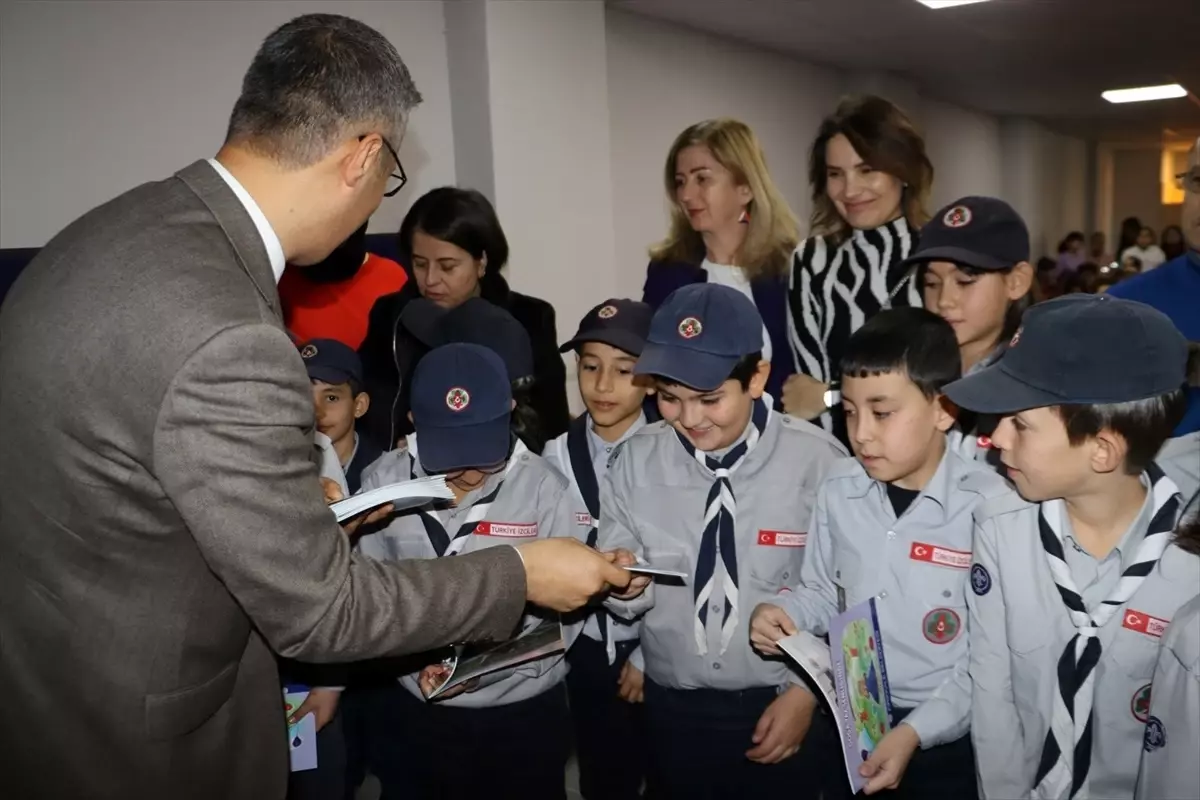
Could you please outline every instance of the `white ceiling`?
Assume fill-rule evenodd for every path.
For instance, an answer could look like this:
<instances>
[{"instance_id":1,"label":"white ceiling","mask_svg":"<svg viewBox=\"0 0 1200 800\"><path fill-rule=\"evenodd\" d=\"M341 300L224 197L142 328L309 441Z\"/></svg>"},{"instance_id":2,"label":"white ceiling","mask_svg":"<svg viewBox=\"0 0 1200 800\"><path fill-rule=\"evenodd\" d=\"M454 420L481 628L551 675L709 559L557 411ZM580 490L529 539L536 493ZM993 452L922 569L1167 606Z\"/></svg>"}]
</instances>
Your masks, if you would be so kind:
<instances>
[{"instance_id":1,"label":"white ceiling","mask_svg":"<svg viewBox=\"0 0 1200 800\"><path fill-rule=\"evenodd\" d=\"M845 69L887 71L915 80L926 94L993 113L1035 117L1056 130L1090 138L1116 140L1187 137L1200 132L1200 0L999 0L934 11L912 0L608 0L611 6L779 51L801 59ZM1100 99L1103 89L1180 82L1193 93L1191 98L1117 106Z\"/></svg>"}]
</instances>

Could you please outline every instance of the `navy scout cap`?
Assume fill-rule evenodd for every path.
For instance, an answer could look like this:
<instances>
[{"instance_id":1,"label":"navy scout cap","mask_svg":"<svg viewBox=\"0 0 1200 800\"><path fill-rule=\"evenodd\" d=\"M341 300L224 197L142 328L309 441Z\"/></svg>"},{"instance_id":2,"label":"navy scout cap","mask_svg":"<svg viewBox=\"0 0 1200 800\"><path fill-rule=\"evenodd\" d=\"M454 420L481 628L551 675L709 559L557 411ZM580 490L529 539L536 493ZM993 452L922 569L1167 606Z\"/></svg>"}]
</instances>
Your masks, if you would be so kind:
<instances>
[{"instance_id":1,"label":"navy scout cap","mask_svg":"<svg viewBox=\"0 0 1200 800\"><path fill-rule=\"evenodd\" d=\"M645 344L654 312L648 304L627 299L609 299L590 310L581 321L579 328L574 337L559 348L562 353L577 350L585 342L598 342L607 344L633 356L639 356Z\"/></svg>"},{"instance_id":2,"label":"navy scout cap","mask_svg":"<svg viewBox=\"0 0 1200 800\"><path fill-rule=\"evenodd\" d=\"M510 447L511 384L504 364L495 352L481 345L457 343L435 348L419 361L412 377L411 411L418 439L421 464L427 472L442 473L454 470L499 464L507 458Z\"/></svg>"},{"instance_id":3,"label":"navy scout cap","mask_svg":"<svg viewBox=\"0 0 1200 800\"><path fill-rule=\"evenodd\" d=\"M1020 215L1007 203L997 198L971 196L962 198L939 210L921 230L917 248L902 264L909 266L936 261L944 261L988 271L1009 269L1030 259L1030 239L1027 227Z\"/></svg>"},{"instance_id":4,"label":"navy scout cap","mask_svg":"<svg viewBox=\"0 0 1200 800\"><path fill-rule=\"evenodd\" d=\"M363 383L363 371L361 361L355 350L342 342L334 339L314 339L297 345L310 378L332 385L338 385L353 382L361 387Z\"/></svg>"},{"instance_id":5,"label":"navy scout cap","mask_svg":"<svg viewBox=\"0 0 1200 800\"><path fill-rule=\"evenodd\" d=\"M1179 389L1185 384L1188 355L1188 342L1165 314L1147 305L1106 295L1070 294L1038 304L1028 310L1002 358L979 372L946 385L944 392L957 406L982 413L1009 414L1029 409L1064 404L1101 404L1127 402L1159 396Z\"/></svg>"},{"instance_id":6,"label":"navy scout cap","mask_svg":"<svg viewBox=\"0 0 1200 800\"><path fill-rule=\"evenodd\" d=\"M713 391L728 379L733 369L743 357L762 351L763 345L763 321L752 300L734 288L717 284L702 283L684 286L672 292L653 316L646 344L634 369L635 374L655 375L700 391Z\"/></svg>"}]
</instances>

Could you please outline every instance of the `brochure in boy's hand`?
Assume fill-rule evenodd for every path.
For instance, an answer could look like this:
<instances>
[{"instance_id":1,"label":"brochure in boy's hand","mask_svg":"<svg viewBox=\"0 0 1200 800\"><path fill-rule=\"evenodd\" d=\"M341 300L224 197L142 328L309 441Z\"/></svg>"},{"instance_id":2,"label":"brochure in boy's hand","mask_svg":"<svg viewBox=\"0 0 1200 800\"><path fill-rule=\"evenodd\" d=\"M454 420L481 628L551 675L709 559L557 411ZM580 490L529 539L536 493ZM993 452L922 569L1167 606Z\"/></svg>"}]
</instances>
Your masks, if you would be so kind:
<instances>
[{"instance_id":1,"label":"brochure in boy's hand","mask_svg":"<svg viewBox=\"0 0 1200 800\"><path fill-rule=\"evenodd\" d=\"M891 727L892 710L882 640L880 636L875 602L872 598L833 618L829 625L829 647L805 631L779 641L780 648L798 663L820 688L839 731L849 781L854 792L860 791L867 781L859 773L859 769Z\"/></svg>"},{"instance_id":2,"label":"brochure in boy's hand","mask_svg":"<svg viewBox=\"0 0 1200 800\"><path fill-rule=\"evenodd\" d=\"M310 712L295 723L288 722L287 733L289 745L290 771L296 772L314 769L318 766L316 740L315 714ZM289 686L284 689L284 702L286 718L290 719L291 715L301 706L308 694L308 687L296 686Z\"/></svg>"},{"instance_id":3,"label":"brochure in boy's hand","mask_svg":"<svg viewBox=\"0 0 1200 800\"><path fill-rule=\"evenodd\" d=\"M473 647L455 646L455 655L446 662L451 672L444 682L430 693L426 700L432 701L452 688L483 675L547 657L562 652L565 648L562 626L558 619L545 620L515 638L472 653Z\"/></svg>"},{"instance_id":4,"label":"brochure in boy's hand","mask_svg":"<svg viewBox=\"0 0 1200 800\"><path fill-rule=\"evenodd\" d=\"M454 494L446 484L444 476L434 476L391 484L367 491L359 493L330 505L339 523L385 504L393 504L397 511L418 507L434 500L454 500Z\"/></svg>"}]
</instances>

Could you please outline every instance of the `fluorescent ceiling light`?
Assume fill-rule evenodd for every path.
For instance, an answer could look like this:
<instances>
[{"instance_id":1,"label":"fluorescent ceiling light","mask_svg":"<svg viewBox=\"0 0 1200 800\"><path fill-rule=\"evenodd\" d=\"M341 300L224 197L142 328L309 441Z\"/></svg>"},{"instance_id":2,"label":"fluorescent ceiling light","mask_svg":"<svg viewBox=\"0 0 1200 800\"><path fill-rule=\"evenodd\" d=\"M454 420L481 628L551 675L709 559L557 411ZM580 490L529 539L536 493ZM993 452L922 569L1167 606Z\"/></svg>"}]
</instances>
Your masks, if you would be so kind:
<instances>
[{"instance_id":1,"label":"fluorescent ceiling light","mask_svg":"<svg viewBox=\"0 0 1200 800\"><path fill-rule=\"evenodd\" d=\"M923 5L935 10L983 2L988 0L917 0Z\"/></svg>"},{"instance_id":2,"label":"fluorescent ceiling light","mask_svg":"<svg viewBox=\"0 0 1200 800\"><path fill-rule=\"evenodd\" d=\"M1170 84L1165 85L1103 91L1101 97L1111 103L1123 103L1149 101L1182 98L1187 96L1187 90L1179 84Z\"/></svg>"}]
</instances>

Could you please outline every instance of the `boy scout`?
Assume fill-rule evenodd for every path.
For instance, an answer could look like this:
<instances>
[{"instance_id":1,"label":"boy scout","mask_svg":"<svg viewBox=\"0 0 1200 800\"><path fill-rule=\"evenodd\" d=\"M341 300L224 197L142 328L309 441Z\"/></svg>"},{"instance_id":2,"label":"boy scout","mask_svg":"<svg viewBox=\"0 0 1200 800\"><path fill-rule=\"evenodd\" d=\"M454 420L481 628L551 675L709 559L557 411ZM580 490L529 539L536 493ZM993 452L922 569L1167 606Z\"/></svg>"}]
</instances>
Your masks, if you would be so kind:
<instances>
[{"instance_id":1,"label":"boy scout","mask_svg":"<svg viewBox=\"0 0 1200 800\"><path fill-rule=\"evenodd\" d=\"M427 474L443 474L457 501L450 507L428 507L395 517L382 530L362 536L359 546L364 554L379 560L444 557L539 538L572 536L580 514L563 477L513 435L511 427L512 396L507 368L497 354L476 344L452 344L434 349L417 364L412 381L412 419L416 432L408 438L408 447L385 454L364 474L364 490ZM430 705L424 700L439 669L428 660L401 678L389 696L379 697L366 742L372 769L383 785L383 796L441 797L450 800L484 797L562 797L570 737L567 698L562 681L567 669L559 656L488 675L460 694L458 686ZM548 612L529 610L524 627L535 626Z\"/></svg>"},{"instance_id":2,"label":"boy scout","mask_svg":"<svg viewBox=\"0 0 1200 800\"><path fill-rule=\"evenodd\" d=\"M643 614L642 647L645 663L645 699L653 785L663 796L679 798L741 798L785 793L789 798L818 796L818 776L829 768L807 750L797 750L811 719L816 700L781 660L762 660L748 645L749 609L791 583L799 573L808 522L820 477L844 452L836 440L808 423L774 413L764 390L770 367L761 357L762 321L752 302L734 288L702 283L677 290L658 308L634 373L652 377L662 421L642 428L617 451L602 489L599 547L661 564L682 561L690 572L689 585L663 582L645 589L643 580L609 607L629 619Z\"/></svg>"},{"instance_id":3,"label":"boy scout","mask_svg":"<svg viewBox=\"0 0 1200 800\"><path fill-rule=\"evenodd\" d=\"M974 758L967 733L970 713L966 597L972 545L974 509L984 500L1013 492L992 468L950 448L947 433L955 421L943 402L942 388L960 376L960 359L953 329L946 321L924 309L900 308L880 312L850 337L841 363L842 399L850 441L857 459L837 462L820 488L804 565L792 590L755 609L750 640L759 651L778 656L777 641L801 628L823 636L832 617L849 606L875 597L881 637L886 646L889 688L894 706L893 725L861 769L868 794L899 787L887 797L968 799L976 796ZM841 794L849 796L848 785L840 782ZM825 800L839 796L831 788Z\"/></svg>"},{"instance_id":4,"label":"boy scout","mask_svg":"<svg viewBox=\"0 0 1200 800\"><path fill-rule=\"evenodd\" d=\"M648 304L622 299L609 299L587 312L575 336L559 349L576 353L578 386L587 412L572 421L567 432L548 444L542 456L570 480L578 504L587 509L587 524L574 530L592 547L598 536L599 490L612 451L647 423L642 409L648 390L633 381L633 367L643 348L653 312ZM581 634L568 653L568 687L580 777L580 791L586 800L603 800L639 797L645 775L645 737L640 700L643 666L637 649L640 624L615 617L602 608L587 617Z\"/></svg>"},{"instance_id":5,"label":"boy scout","mask_svg":"<svg viewBox=\"0 0 1200 800\"><path fill-rule=\"evenodd\" d=\"M1169 542L1182 505L1176 486L1152 460L1184 412L1187 344L1167 317L1145 305L1101 295L1069 295L1035 306L1027 313L1002 361L946 387L948 398L966 409L1003 415L992 440L1021 496L988 501L977 512L974 560L970 574L970 658L973 687L971 728L985 798L1133 798L1151 680L1161 636L1178 608L1193 597L1200 582L1200 559Z\"/></svg>"}]
</instances>

